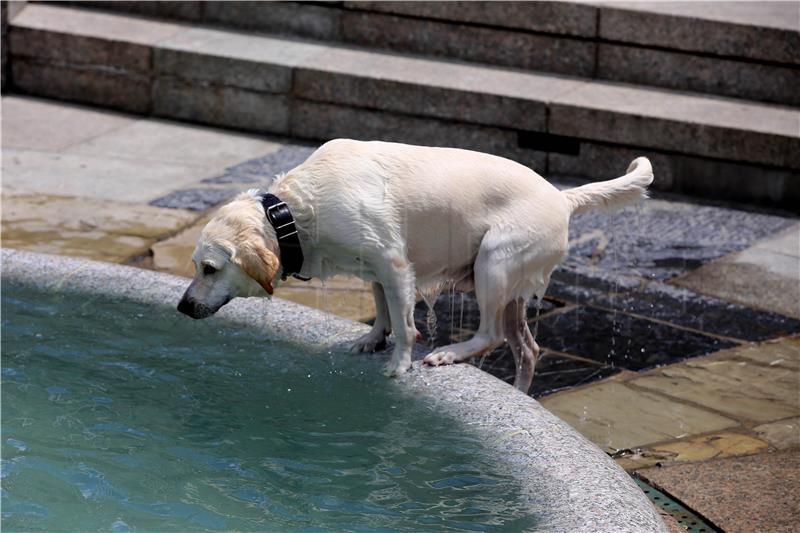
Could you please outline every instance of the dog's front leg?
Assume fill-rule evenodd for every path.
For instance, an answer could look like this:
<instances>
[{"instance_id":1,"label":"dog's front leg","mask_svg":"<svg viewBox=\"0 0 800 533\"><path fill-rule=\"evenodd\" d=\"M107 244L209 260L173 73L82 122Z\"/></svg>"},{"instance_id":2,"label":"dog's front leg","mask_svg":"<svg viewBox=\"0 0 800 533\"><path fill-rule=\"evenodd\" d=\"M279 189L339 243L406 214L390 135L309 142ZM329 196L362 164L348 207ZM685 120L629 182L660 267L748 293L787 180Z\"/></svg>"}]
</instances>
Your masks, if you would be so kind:
<instances>
[{"instance_id":1,"label":"dog's front leg","mask_svg":"<svg viewBox=\"0 0 800 533\"><path fill-rule=\"evenodd\" d=\"M383 288L380 283L372 282L372 288L376 311L376 317L371 330L366 334L356 340L351 347L351 351L358 352L373 352L385 348L387 335L391 332L391 326L389 312L386 299Z\"/></svg>"},{"instance_id":2,"label":"dog's front leg","mask_svg":"<svg viewBox=\"0 0 800 533\"><path fill-rule=\"evenodd\" d=\"M391 326L395 336L395 344L392 356L387 368L387 375L394 376L399 376L411 367L411 352L416 339L416 331L413 316L415 281L412 267L405 257L395 255L386 259L378 272L378 276L383 292L388 310Z\"/></svg>"}]
</instances>

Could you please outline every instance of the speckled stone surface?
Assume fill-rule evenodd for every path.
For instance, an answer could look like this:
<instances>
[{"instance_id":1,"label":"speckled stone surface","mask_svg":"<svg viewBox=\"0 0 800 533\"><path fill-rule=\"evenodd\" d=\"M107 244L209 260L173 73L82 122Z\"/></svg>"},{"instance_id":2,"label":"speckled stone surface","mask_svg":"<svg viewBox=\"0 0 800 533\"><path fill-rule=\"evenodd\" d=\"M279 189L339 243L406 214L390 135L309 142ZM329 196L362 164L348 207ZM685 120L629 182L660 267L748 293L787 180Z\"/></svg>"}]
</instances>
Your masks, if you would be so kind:
<instances>
[{"instance_id":1,"label":"speckled stone surface","mask_svg":"<svg viewBox=\"0 0 800 533\"><path fill-rule=\"evenodd\" d=\"M401 378L386 384L429 399L432 408L461 420L466 430L484 438L487 452L496 458L498 465L519 481L531 503L544 512L539 531L602 532L666 532L665 525L649 502L627 474L599 449L529 397L469 364L422 369L418 360L424 353L424 348L418 347L414 369ZM104 263L3 249L2 256L3 279L34 284L44 289L83 293L99 292L152 305L174 305L187 283L186 279L160 273ZM227 321L248 325L282 340L302 344L338 346L364 332L368 326L322 313L316 310L281 300L244 299L232 302L211 319L221 326Z\"/></svg>"},{"instance_id":2,"label":"speckled stone surface","mask_svg":"<svg viewBox=\"0 0 800 533\"><path fill-rule=\"evenodd\" d=\"M792 451L723 459L640 470L638 474L701 514L724 531L730 533L760 532L783 533L793 532L800 521L800 507L797 503L797 495L800 490L800 453Z\"/></svg>"}]
</instances>

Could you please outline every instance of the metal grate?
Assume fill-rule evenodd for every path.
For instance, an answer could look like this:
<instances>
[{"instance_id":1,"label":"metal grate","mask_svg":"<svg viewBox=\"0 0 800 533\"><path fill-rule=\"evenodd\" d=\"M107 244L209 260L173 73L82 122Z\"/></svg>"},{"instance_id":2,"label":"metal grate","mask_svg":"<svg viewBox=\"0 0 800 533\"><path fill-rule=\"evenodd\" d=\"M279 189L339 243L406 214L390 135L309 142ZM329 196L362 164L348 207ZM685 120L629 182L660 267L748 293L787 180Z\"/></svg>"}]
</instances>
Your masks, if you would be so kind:
<instances>
[{"instance_id":1,"label":"metal grate","mask_svg":"<svg viewBox=\"0 0 800 533\"><path fill-rule=\"evenodd\" d=\"M704 519L664 493L640 479L638 476L634 475L635 481L652 503L675 519L679 525L691 533L722 533L722 530L711 524Z\"/></svg>"}]
</instances>

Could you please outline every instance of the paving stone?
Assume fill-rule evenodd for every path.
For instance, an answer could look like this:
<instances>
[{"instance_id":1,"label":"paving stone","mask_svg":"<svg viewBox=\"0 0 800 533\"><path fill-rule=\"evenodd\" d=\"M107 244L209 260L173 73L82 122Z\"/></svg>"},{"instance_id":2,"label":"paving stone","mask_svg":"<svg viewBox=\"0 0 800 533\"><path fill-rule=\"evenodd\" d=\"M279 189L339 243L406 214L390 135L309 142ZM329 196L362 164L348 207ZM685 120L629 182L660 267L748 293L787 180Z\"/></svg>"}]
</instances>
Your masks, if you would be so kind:
<instances>
[{"instance_id":1,"label":"paving stone","mask_svg":"<svg viewBox=\"0 0 800 533\"><path fill-rule=\"evenodd\" d=\"M790 337L761 343L742 346L712 354L709 359L720 360L733 359L754 362L773 367L800 370L800 337Z\"/></svg>"},{"instance_id":2,"label":"paving stone","mask_svg":"<svg viewBox=\"0 0 800 533\"><path fill-rule=\"evenodd\" d=\"M731 416L761 422L766 422L800 414L800 395L797 370L752 364L740 361L703 358L687 361L682 364L659 369L629 382L630 384L697 404Z\"/></svg>"},{"instance_id":3,"label":"paving stone","mask_svg":"<svg viewBox=\"0 0 800 533\"><path fill-rule=\"evenodd\" d=\"M192 259L192 254L202 230L213 215L213 213L208 213L173 236L155 243L151 248L152 254L152 267L156 270L167 272L176 275L187 277L194 277L195 269Z\"/></svg>"},{"instance_id":4,"label":"paving stone","mask_svg":"<svg viewBox=\"0 0 800 533\"><path fill-rule=\"evenodd\" d=\"M736 426L736 421L709 411L680 403L662 395L630 388L621 383L607 382L546 396L540 400L542 404L604 450L612 452L685 436L697 433L715 431Z\"/></svg>"},{"instance_id":5,"label":"paving stone","mask_svg":"<svg viewBox=\"0 0 800 533\"><path fill-rule=\"evenodd\" d=\"M793 257L800 257L800 224L796 224L785 231L758 242L754 248L761 250L769 251Z\"/></svg>"},{"instance_id":6,"label":"paving stone","mask_svg":"<svg viewBox=\"0 0 800 533\"><path fill-rule=\"evenodd\" d=\"M236 183L249 184L260 184L264 188L276 175L287 172L302 163L316 150L316 146L310 146L295 144L281 145L278 150L261 157L249 160L227 168L224 174L203 180L203 183L220 184Z\"/></svg>"},{"instance_id":7,"label":"paving stone","mask_svg":"<svg viewBox=\"0 0 800 533\"><path fill-rule=\"evenodd\" d=\"M735 345L725 341L624 314L608 312L589 307L580 307L570 311L545 317L539 321L537 342L543 347L587 358L609 366L638 370L671 363L683 359L709 353Z\"/></svg>"},{"instance_id":8,"label":"paving stone","mask_svg":"<svg viewBox=\"0 0 800 533\"><path fill-rule=\"evenodd\" d=\"M800 238L796 227L789 230L783 235L762 245L758 244L739 253L733 254L711 263L676 280L675 284L706 294L758 308L764 309L800 319L800 254L796 252Z\"/></svg>"},{"instance_id":9,"label":"paving stone","mask_svg":"<svg viewBox=\"0 0 800 533\"><path fill-rule=\"evenodd\" d=\"M2 100L2 148L13 148L50 151L63 149L87 140L119 129L134 123L133 118L108 112L99 112L92 109L61 103L54 103L46 100L19 96L4 96Z\"/></svg>"},{"instance_id":10,"label":"paving stone","mask_svg":"<svg viewBox=\"0 0 800 533\"><path fill-rule=\"evenodd\" d=\"M717 55L744 57L761 60L799 64L800 60L800 36L797 30L800 25L800 14L793 3L778 2L615 2L600 6L599 36L604 39L628 42L665 48L705 52Z\"/></svg>"},{"instance_id":11,"label":"paving stone","mask_svg":"<svg viewBox=\"0 0 800 533\"><path fill-rule=\"evenodd\" d=\"M275 296L318 309L356 321L365 321L375 316L374 301L371 290L321 288L312 286L304 287L297 285L288 285L275 288Z\"/></svg>"},{"instance_id":12,"label":"paving stone","mask_svg":"<svg viewBox=\"0 0 800 533\"><path fill-rule=\"evenodd\" d=\"M279 149L281 145L259 137L216 130L195 125L187 125L161 120L138 120L122 129L87 140L69 149L68 153L103 155L117 157L135 158L141 161L150 161L206 167L205 174L207 175L217 169L222 169L246 159L263 156ZM64 124L72 127L78 125L76 120Z\"/></svg>"},{"instance_id":13,"label":"paving stone","mask_svg":"<svg viewBox=\"0 0 800 533\"><path fill-rule=\"evenodd\" d=\"M800 417L795 417L757 426L753 430L759 437L767 441L771 445L778 449L783 449L800 448Z\"/></svg>"},{"instance_id":14,"label":"paving stone","mask_svg":"<svg viewBox=\"0 0 800 533\"><path fill-rule=\"evenodd\" d=\"M695 197L699 196L717 200L721 198L752 204L760 203L779 206L795 211L800 200L800 190L792 185L799 180L800 173L794 171L672 153L664 153L657 150L608 145L582 141L579 146L578 154L552 153L548 154L548 170L551 175L564 175L595 180L605 180L620 174L635 157L644 155L650 159L655 170L654 190L672 191Z\"/></svg>"},{"instance_id":15,"label":"paving stone","mask_svg":"<svg viewBox=\"0 0 800 533\"><path fill-rule=\"evenodd\" d=\"M192 222L195 215L183 210L170 210L112 201L38 194L15 194L4 191L2 202L2 223L3 245L8 247L33 251L78 256L107 261L122 262L136 255L147 253L149 246L160 237L171 233Z\"/></svg>"},{"instance_id":16,"label":"paving stone","mask_svg":"<svg viewBox=\"0 0 800 533\"><path fill-rule=\"evenodd\" d=\"M787 532L796 531L796 524L800 522L800 509L797 505L796 495L800 485L800 454L792 451L711 460L699 463L679 464L641 470L636 472L648 482L665 491L705 517L722 530L733 533L758 531Z\"/></svg>"},{"instance_id":17,"label":"paving stone","mask_svg":"<svg viewBox=\"0 0 800 533\"><path fill-rule=\"evenodd\" d=\"M344 3L346 8L397 14L423 18L439 19L451 22L466 22L484 25L521 29L539 32L594 37L596 33L597 8L587 4L554 2L544 3L466 1L442 2L394 2L376 1L356 2L348 1Z\"/></svg>"},{"instance_id":18,"label":"paving stone","mask_svg":"<svg viewBox=\"0 0 800 533\"><path fill-rule=\"evenodd\" d=\"M197 211L202 211L221 203L231 198L242 190L235 188L193 188L191 189L183 189L171 192L166 195L151 201L150 205L167 208L180 209L187 209Z\"/></svg>"},{"instance_id":19,"label":"paving stone","mask_svg":"<svg viewBox=\"0 0 800 533\"><path fill-rule=\"evenodd\" d=\"M174 78L160 77L153 84L153 114L160 116L183 119L214 125L254 131L274 133L287 133L289 126L289 101L287 96L253 92L232 87L212 87L186 83Z\"/></svg>"},{"instance_id":20,"label":"paving stone","mask_svg":"<svg viewBox=\"0 0 800 533\"><path fill-rule=\"evenodd\" d=\"M434 20L416 19L368 12L346 11L342 18L343 37L345 41L369 47L386 48L405 52L425 54L479 62L488 64L585 76L591 76L594 63L595 46L593 42L552 35L505 31L501 29L468 25L456 25Z\"/></svg>"},{"instance_id":21,"label":"paving stone","mask_svg":"<svg viewBox=\"0 0 800 533\"><path fill-rule=\"evenodd\" d=\"M72 154L26 150L3 149L3 186L4 190L104 199L131 202L147 202L177 188L195 183L204 177L202 167L192 167L166 163L149 163L145 169L139 160L92 155Z\"/></svg>"},{"instance_id":22,"label":"paving stone","mask_svg":"<svg viewBox=\"0 0 800 533\"><path fill-rule=\"evenodd\" d=\"M263 3L243 1L223 2L204 2L204 17L205 21L232 25L238 28L266 31L272 33L284 33L325 40L337 40L340 36L340 19L341 13L337 6L312 5L289 2L263 4Z\"/></svg>"},{"instance_id":23,"label":"paving stone","mask_svg":"<svg viewBox=\"0 0 800 533\"><path fill-rule=\"evenodd\" d=\"M601 82L590 82L574 90L555 97L551 103L548 127L550 133L616 144L633 145L696 155L800 169L800 132L797 127L800 112L783 107L683 94Z\"/></svg>"},{"instance_id":24,"label":"paving stone","mask_svg":"<svg viewBox=\"0 0 800 533\"><path fill-rule=\"evenodd\" d=\"M12 62L12 74L15 86L23 92L65 100L96 105L136 113L147 113L151 107L150 80L142 75L123 74L108 70L90 68L72 67L40 63L16 56Z\"/></svg>"},{"instance_id":25,"label":"paving stone","mask_svg":"<svg viewBox=\"0 0 800 533\"><path fill-rule=\"evenodd\" d=\"M379 139L423 145L440 145L479 150L508 157L534 168L541 168L545 161L544 153L518 149L516 132L483 126L475 126L427 118L416 117L307 101L296 101L292 111L291 134L302 138L326 140L343 137L365 140Z\"/></svg>"},{"instance_id":26,"label":"paving stone","mask_svg":"<svg viewBox=\"0 0 800 533\"><path fill-rule=\"evenodd\" d=\"M800 71L791 66L766 65L752 62L689 54L665 50L600 43L598 47L597 77L604 79L726 96L790 105L797 105L800 101L800 95L791 88L800 85Z\"/></svg>"}]
</instances>

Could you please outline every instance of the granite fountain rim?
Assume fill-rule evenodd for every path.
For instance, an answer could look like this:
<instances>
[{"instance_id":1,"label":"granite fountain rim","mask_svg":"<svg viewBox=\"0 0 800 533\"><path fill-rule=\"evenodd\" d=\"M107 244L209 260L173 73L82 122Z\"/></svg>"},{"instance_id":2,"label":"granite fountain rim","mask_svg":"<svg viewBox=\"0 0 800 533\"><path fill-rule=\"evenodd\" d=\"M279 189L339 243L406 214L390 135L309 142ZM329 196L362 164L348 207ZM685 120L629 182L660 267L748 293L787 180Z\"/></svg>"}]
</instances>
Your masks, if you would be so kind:
<instances>
[{"instance_id":1,"label":"granite fountain rim","mask_svg":"<svg viewBox=\"0 0 800 533\"><path fill-rule=\"evenodd\" d=\"M667 532L666 527L654 508L629 476L596 446L548 411L535 400L487 373L467 364L433 368L421 368L419 360L426 350L418 345L413 370L389 384L408 390L409 394L423 396L439 411L458 420L473 433L484 440L487 454L520 484L523 501L541 501L543 487L549 496L546 510L536 531L606 532ZM189 282L185 278L133 267L78 258L37 253L3 248L0 255L3 280L32 285L40 289L101 294L158 306L174 305ZM277 298L271 300L250 298L234 300L218 313L225 321L249 326L270 334L277 340L306 345L339 345L364 333L369 326ZM280 313L268 312L279 307Z\"/></svg>"}]
</instances>

